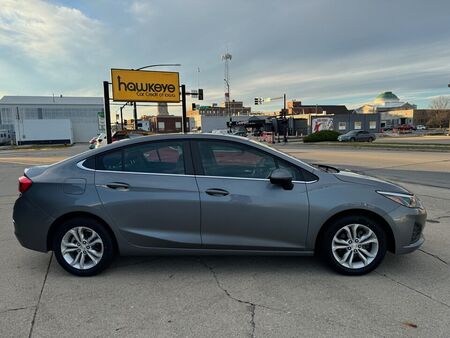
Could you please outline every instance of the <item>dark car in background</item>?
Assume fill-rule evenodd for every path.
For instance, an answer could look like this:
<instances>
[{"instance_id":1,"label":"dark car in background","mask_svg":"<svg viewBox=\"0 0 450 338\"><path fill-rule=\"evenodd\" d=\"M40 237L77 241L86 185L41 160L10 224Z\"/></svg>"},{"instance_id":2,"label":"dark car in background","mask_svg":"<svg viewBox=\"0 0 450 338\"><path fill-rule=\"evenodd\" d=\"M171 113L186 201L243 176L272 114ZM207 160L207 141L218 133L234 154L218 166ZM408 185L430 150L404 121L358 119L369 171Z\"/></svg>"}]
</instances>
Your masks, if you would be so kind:
<instances>
[{"instance_id":1,"label":"dark car in background","mask_svg":"<svg viewBox=\"0 0 450 338\"><path fill-rule=\"evenodd\" d=\"M361 130L353 130L349 132L338 136L338 141L343 142L372 142L376 139L376 135L367 131Z\"/></svg>"}]
</instances>

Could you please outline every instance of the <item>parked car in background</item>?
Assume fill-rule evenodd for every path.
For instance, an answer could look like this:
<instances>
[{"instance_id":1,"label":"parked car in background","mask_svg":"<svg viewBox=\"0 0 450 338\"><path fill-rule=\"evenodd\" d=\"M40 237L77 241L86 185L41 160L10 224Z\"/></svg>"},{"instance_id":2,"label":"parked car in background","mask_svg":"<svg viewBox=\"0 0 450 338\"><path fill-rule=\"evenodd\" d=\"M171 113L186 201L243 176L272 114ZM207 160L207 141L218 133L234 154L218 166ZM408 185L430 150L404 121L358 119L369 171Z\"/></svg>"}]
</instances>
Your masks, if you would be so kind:
<instances>
[{"instance_id":1,"label":"parked car in background","mask_svg":"<svg viewBox=\"0 0 450 338\"><path fill-rule=\"evenodd\" d=\"M403 132L408 131L412 131L417 129L412 125L408 124L402 124L397 127L398 131Z\"/></svg>"},{"instance_id":2,"label":"parked car in background","mask_svg":"<svg viewBox=\"0 0 450 338\"><path fill-rule=\"evenodd\" d=\"M24 247L43 252L52 250L59 264L70 273L81 276L93 275L108 267L116 253L123 255L186 254L230 254L311 255L316 252L334 269L343 274L358 275L370 272L378 266L388 250L396 254L404 254L418 249L424 242L422 232L426 223L426 211L417 197L411 192L395 184L324 165L312 166L267 146L241 137L207 134L176 134L144 137L117 142L73 157L49 166L39 166L26 169L19 181L20 195L14 204L13 219L16 237Z\"/></svg>"},{"instance_id":3,"label":"parked car in background","mask_svg":"<svg viewBox=\"0 0 450 338\"><path fill-rule=\"evenodd\" d=\"M136 137L149 135L152 133L148 132L139 130L120 130L122 131L117 131L112 134L112 142L133 138L137 138ZM102 132L97 139L97 143L95 148L103 147L103 146L107 145L106 136L107 135L103 133Z\"/></svg>"},{"instance_id":4,"label":"parked car in background","mask_svg":"<svg viewBox=\"0 0 450 338\"><path fill-rule=\"evenodd\" d=\"M100 133L96 139L95 148L98 148L103 146L107 144L106 137L106 133Z\"/></svg>"},{"instance_id":5,"label":"parked car in background","mask_svg":"<svg viewBox=\"0 0 450 338\"><path fill-rule=\"evenodd\" d=\"M417 125L416 128L416 130L425 130L428 128L424 125Z\"/></svg>"},{"instance_id":6,"label":"parked car in background","mask_svg":"<svg viewBox=\"0 0 450 338\"><path fill-rule=\"evenodd\" d=\"M338 141L343 142L372 142L376 139L376 135L367 131L361 130L353 130L345 134L341 135L338 136Z\"/></svg>"},{"instance_id":7,"label":"parked car in background","mask_svg":"<svg viewBox=\"0 0 450 338\"><path fill-rule=\"evenodd\" d=\"M89 149L94 149L96 145L97 141L97 139L100 134L97 134L96 136L92 138L89 142Z\"/></svg>"}]
</instances>

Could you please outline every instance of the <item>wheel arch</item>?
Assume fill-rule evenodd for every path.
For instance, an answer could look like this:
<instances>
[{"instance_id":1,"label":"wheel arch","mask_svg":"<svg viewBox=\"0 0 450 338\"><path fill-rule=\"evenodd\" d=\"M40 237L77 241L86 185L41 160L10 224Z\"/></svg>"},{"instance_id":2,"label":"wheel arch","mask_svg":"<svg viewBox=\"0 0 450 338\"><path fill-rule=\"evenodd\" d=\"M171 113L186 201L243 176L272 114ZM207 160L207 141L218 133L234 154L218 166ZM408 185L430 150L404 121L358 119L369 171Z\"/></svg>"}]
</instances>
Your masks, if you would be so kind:
<instances>
[{"instance_id":1,"label":"wheel arch","mask_svg":"<svg viewBox=\"0 0 450 338\"><path fill-rule=\"evenodd\" d=\"M51 250L52 243L53 237L59 225L63 224L66 221L74 218L81 217L90 218L94 219L103 225L112 237L114 245L115 252L119 253L119 248L116 236L107 222L100 217L94 214L87 212L79 211L74 212L70 212L60 216L52 223L47 234L47 250Z\"/></svg>"},{"instance_id":2,"label":"wheel arch","mask_svg":"<svg viewBox=\"0 0 450 338\"><path fill-rule=\"evenodd\" d=\"M348 209L337 213L328 218L321 227L316 237L315 242L315 248L319 248L321 239L324 233L328 226L338 219L347 216L365 216L373 219L379 223L385 232L387 237L387 247L388 251L395 253L395 237L390 225L383 217L375 212L369 210L363 209Z\"/></svg>"}]
</instances>

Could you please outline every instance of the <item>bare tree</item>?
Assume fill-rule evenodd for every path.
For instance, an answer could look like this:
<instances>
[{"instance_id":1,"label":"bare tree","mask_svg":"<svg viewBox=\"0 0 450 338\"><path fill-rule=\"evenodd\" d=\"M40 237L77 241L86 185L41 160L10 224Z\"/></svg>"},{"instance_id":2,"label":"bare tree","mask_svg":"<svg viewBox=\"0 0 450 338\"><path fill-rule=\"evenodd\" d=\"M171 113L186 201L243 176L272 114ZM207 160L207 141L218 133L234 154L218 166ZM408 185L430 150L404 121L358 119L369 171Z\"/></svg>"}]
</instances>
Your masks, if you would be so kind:
<instances>
[{"instance_id":1,"label":"bare tree","mask_svg":"<svg viewBox=\"0 0 450 338\"><path fill-rule=\"evenodd\" d=\"M433 111L427 123L430 127L437 127L441 128L449 124L450 112L450 96L439 96L431 100L430 107Z\"/></svg>"}]
</instances>

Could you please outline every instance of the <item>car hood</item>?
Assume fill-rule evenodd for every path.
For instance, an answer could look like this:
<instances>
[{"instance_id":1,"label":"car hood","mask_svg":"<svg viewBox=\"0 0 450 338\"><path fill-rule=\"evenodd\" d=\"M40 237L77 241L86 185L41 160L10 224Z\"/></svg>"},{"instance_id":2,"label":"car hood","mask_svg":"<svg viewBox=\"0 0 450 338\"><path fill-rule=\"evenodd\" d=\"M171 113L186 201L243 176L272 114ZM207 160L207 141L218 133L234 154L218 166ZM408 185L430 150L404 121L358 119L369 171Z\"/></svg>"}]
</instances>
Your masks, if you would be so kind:
<instances>
[{"instance_id":1,"label":"car hood","mask_svg":"<svg viewBox=\"0 0 450 338\"><path fill-rule=\"evenodd\" d=\"M412 194L410 191L398 185L391 182L370 176L365 175L350 171L341 171L337 173L332 174L338 179L344 182L367 185L370 186L375 187L376 190Z\"/></svg>"}]
</instances>

